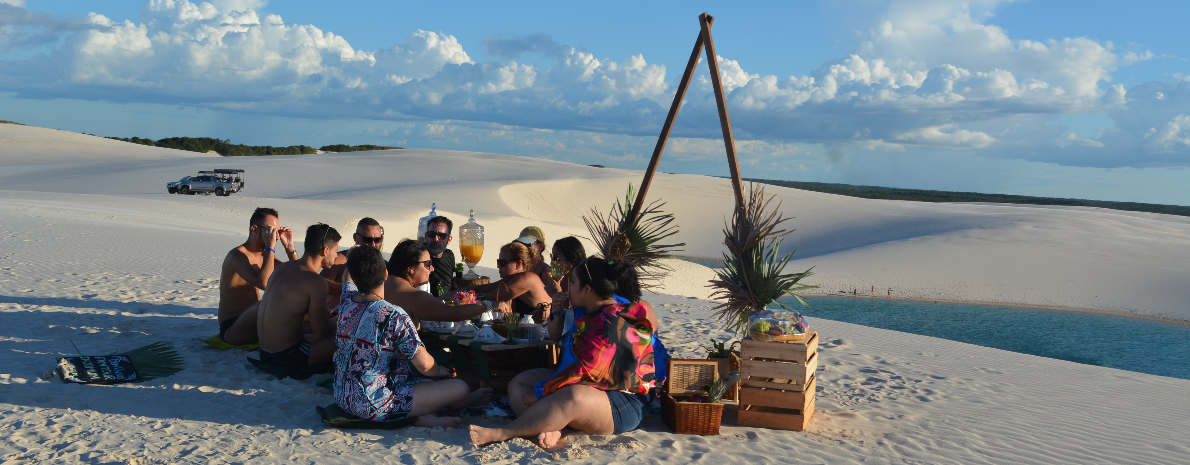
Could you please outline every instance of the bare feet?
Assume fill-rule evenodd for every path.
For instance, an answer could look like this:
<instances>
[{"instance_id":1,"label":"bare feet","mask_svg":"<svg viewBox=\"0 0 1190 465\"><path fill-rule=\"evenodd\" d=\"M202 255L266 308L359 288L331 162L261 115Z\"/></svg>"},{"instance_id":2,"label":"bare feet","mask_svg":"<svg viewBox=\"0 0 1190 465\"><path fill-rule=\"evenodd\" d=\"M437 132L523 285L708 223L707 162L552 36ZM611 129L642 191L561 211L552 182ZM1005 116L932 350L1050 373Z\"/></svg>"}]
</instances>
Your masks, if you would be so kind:
<instances>
[{"instance_id":1,"label":"bare feet","mask_svg":"<svg viewBox=\"0 0 1190 465\"><path fill-rule=\"evenodd\" d=\"M472 407L485 406L489 404L493 396L493 389L489 387L481 388L469 394L468 399L468 403L467 405Z\"/></svg>"},{"instance_id":2,"label":"bare feet","mask_svg":"<svg viewBox=\"0 0 1190 465\"><path fill-rule=\"evenodd\" d=\"M540 433L537 437L539 446L547 450L552 450L565 445L565 442L561 440L561 431L553 431L551 432L546 432Z\"/></svg>"},{"instance_id":3,"label":"bare feet","mask_svg":"<svg viewBox=\"0 0 1190 465\"><path fill-rule=\"evenodd\" d=\"M441 417L431 414L419 416L415 423L415 426L422 427L435 427L456 428L462 426L462 422L460 418L456 417Z\"/></svg>"},{"instance_id":4,"label":"bare feet","mask_svg":"<svg viewBox=\"0 0 1190 465\"><path fill-rule=\"evenodd\" d=\"M485 428L475 425L470 425L470 434L472 445L480 446L505 439L500 436L499 431L495 429Z\"/></svg>"}]
</instances>

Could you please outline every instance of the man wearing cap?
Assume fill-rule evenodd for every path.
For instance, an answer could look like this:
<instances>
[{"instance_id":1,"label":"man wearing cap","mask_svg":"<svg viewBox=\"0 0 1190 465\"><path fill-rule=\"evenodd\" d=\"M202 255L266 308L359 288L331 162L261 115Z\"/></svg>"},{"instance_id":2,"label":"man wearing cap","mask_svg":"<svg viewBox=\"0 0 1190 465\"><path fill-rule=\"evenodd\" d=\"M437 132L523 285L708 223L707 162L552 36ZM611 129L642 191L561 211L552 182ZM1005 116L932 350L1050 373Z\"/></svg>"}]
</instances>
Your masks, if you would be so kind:
<instances>
[{"instance_id":1,"label":"man wearing cap","mask_svg":"<svg viewBox=\"0 0 1190 465\"><path fill-rule=\"evenodd\" d=\"M454 253L448 247L452 239L451 235L453 224L446 216L437 216L427 221L427 231L425 237L426 248L430 255L433 268L430 275L428 285L428 292L437 297L442 297L438 289L440 284L444 284L448 292L452 287L452 280L454 275L456 261Z\"/></svg>"},{"instance_id":2,"label":"man wearing cap","mask_svg":"<svg viewBox=\"0 0 1190 465\"><path fill-rule=\"evenodd\" d=\"M521 231L520 236L516 241L520 242L533 249L537 258L536 262L527 270L541 277L542 283L553 283L550 273L550 268L544 255L546 245L543 230L536 226L528 226Z\"/></svg>"}]
</instances>

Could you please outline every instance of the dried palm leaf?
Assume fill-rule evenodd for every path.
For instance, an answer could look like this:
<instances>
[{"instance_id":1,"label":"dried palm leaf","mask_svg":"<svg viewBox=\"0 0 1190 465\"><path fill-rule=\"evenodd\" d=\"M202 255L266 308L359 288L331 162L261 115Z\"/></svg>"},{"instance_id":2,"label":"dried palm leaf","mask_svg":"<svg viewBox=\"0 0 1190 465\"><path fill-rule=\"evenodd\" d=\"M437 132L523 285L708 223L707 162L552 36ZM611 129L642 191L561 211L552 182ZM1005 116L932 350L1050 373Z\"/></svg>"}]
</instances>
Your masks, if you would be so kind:
<instances>
[{"instance_id":1,"label":"dried palm leaf","mask_svg":"<svg viewBox=\"0 0 1190 465\"><path fill-rule=\"evenodd\" d=\"M724 254L724 266L711 281L712 298L724 301L713 310L726 328L737 332L744 328L750 315L772 305L793 310L777 299L790 294L807 308L811 308L797 292L814 287L799 282L812 274L811 270L799 273L787 273L783 272L797 249L781 257L779 253L782 238L793 231L777 230L778 226L789 219L780 214L780 203L771 208L772 197L765 197L763 188L753 183L749 187L749 194L744 210L737 209L730 224L724 225L725 243L729 251Z\"/></svg>"},{"instance_id":2,"label":"dried palm leaf","mask_svg":"<svg viewBox=\"0 0 1190 465\"><path fill-rule=\"evenodd\" d=\"M656 288L670 268L664 265L661 260L672 256L684 243L664 244L660 242L678 233L672 214L662 213L661 209L666 203L656 201L645 206L635 218L630 218L635 198L635 188L630 184L622 202L618 199L605 216L595 208L583 218L596 248L604 258L630 264L636 268L641 277L641 289Z\"/></svg>"}]
</instances>

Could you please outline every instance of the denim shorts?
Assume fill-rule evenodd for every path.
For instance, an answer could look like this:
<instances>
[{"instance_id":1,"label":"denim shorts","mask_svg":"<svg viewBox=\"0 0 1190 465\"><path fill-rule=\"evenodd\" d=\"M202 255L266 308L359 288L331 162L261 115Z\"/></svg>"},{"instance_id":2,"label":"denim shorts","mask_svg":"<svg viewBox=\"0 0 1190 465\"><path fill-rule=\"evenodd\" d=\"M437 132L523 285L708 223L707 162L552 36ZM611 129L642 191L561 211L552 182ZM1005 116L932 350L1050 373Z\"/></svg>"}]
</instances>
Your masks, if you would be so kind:
<instances>
[{"instance_id":1,"label":"denim shorts","mask_svg":"<svg viewBox=\"0 0 1190 465\"><path fill-rule=\"evenodd\" d=\"M614 434L622 433L636 429L641 422L644 416L644 408L647 404L647 396L642 394L630 394L620 391L605 391L609 401L614 425Z\"/></svg>"}]
</instances>

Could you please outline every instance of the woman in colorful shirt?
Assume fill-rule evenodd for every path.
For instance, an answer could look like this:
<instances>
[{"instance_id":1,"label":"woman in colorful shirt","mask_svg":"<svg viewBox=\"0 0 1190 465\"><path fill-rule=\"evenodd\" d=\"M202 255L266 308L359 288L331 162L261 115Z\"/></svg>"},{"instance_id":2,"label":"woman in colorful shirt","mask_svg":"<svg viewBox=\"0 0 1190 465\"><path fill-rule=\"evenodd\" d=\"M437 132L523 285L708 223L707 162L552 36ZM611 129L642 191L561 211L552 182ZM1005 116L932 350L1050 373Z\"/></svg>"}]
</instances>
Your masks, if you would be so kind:
<instances>
[{"instance_id":1,"label":"woman in colorful shirt","mask_svg":"<svg viewBox=\"0 0 1190 465\"><path fill-rule=\"evenodd\" d=\"M640 303L619 302L615 297L620 276L632 272L631 266L590 257L571 271L570 298L574 306L591 309L575 319L573 330L568 335L574 358L563 362L555 373L542 369L528 371L517 376L509 387L510 399L519 415L515 421L501 428L471 427L471 441L477 445L519 437L536 436L543 447L554 447L560 438L562 428L568 427L595 434L621 433L635 429L640 423L647 403L645 394L654 386L653 348L652 341L656 321Z\"/></svg>"},{"instance_id":2,"label":"woman in colorful shirt","mask_svg":"<svg viewBox=\"0 0 1190 465\"><path fill-rule=\"evenodd\" d=\"M469 405L486 404L492 395L490 387L470 393L466 382L456 379L443 379L450 376L449 370L438 365L426 351L409 316L401 308L384 301L384 282L387 277L386 265L380 251L370 246L358 246L349 253L343 283L336 338L334 395L337 403L344 411L364 419L381 422L417 417L416 426L434 426L459 427L462 421L456 417L437 417L436 412L444 406L456 412ZM434 380L420 380L414 377L411 366Z\"/></svg>"}]
</instances>

